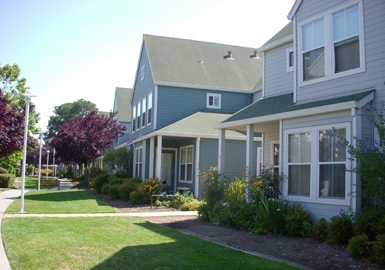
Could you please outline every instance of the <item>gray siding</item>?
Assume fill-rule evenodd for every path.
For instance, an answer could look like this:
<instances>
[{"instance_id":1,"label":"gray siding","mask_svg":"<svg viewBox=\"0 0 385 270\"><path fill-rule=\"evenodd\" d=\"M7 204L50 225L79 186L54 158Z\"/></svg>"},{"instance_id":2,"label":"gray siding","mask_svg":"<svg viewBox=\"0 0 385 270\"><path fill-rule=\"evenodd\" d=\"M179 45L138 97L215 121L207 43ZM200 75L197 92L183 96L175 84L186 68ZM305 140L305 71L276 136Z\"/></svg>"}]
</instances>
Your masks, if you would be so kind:
<instances>
[{"instance_id":1,"label":"gray siding","mask_svg":"<svg viewBox=\"0 0 385 270\"><path fill-rule=\"evenodd\" d=\"M264 72L265 88L265 97L272 96L289 93L293 92L293 87L294 71L287 72L286 59L287 55L286 54L288 48L292 48L294 45L290 44L270 51L265 52L265 68Z\"/></svg>"},{"instance_id":2,"label":"gray siding","mask_svg":"<svg viewBox=\"0 0 385 270\"><path fill-rule=\"evenodd\" d=\"M159 86L158 91L157 129L159 129L184 118L198 111L206 110L207 93L221 94L221 110L212 109L210 110L217 112L235 112L248 105L249 105L251 97L247 94L205 90L188 88L183 88Z\"/></svg>"},{"instance_id":3,"label":"gray siding","mask_svg":"<svg viewBox=\"0 0 385 270\"><path fill-rule=\"evenodd\" d=\"M373 0L363 2L364 10L364 22L365 54L366 71L364 72L349 76L337 78L306 86L298 87L297 91L298 95L297 98L298 102L308 102L317 99L331 98L360 92L372 89L377 89L376 96L377 100L385 98L384 90L385 62L384 63L385 47L385 22L384 18L385 10L385 1ZM298 24L328 10L330 8L335 8L342 4L345 5L346 1L343 2L331 0L325 1L305 0L298 10L297 19ZM300 70L297 73L299 77Z\"/></svg>"}]
</instances>

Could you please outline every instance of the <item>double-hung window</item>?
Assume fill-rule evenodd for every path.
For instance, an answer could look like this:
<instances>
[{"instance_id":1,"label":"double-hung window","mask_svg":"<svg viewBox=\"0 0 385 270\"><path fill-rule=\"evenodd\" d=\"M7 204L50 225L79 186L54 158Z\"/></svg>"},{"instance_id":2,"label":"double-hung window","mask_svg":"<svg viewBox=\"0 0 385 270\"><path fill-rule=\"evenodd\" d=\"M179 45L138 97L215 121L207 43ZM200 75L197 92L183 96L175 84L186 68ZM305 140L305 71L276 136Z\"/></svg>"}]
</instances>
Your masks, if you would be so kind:
<instances>
[{"instance_id":1,"label":"double-hung window","mask_svg":"<svg viewBox=\"0 0 385 270\"><path fill-rule=\"evenodd\" d=\"M341 124L334 128L327 126L315 127L299 132L285 132L287 145L286 158L287 165L285 174L288 176L286 195L295 199L301 197L303 201L316 202L322 200L323 203L329 202L336 204L349 204L349 199L348 195L350 188L348 184L346 169L348 165L345 145L344 140L349 138L349 124Z\"/></svg>"},{"instance_id":2,"label":"double-hung window","mask_svg":"<svg viewBox=\"0 0 385 270\"><path fill-rule=\"evenodd\" d=\"M181 147L180 150L180 181L191 182L193 178L193 146L187 146L185 147Z\"/></svg>"},{"instance_id":3,"label":"double-hung window","mask_svg":"<svg viewBox=\"0 0 385 270\"><path fill-rule=\"evenodd\" d=\"M315 20L304 24L300 26L301 48L301 83L304 84L338 77L345 76L364 71L365 67L363 42L362 1L358 1L358 3L326 14Z\"/></svg>"},{"instance_id":4,"label":"double-hung window","mask_svg":"<svg viewBox=\"0 0 385 270\"><path fill-rule=\"evenodd\" d=\"M145 127L146 125L146 109L147 111L146 102L146 98L145 96L142 100L142 127Z\"/></svg>"},{"instance_id":5,"label":"double-hung window","mask_svg":"<svg viewBox=\"0 0 385 270\"><path fill-rule=\"evenodd\" d=\"M135 149L135 176L137 176L141 177L142 175L143 156L143 148L141 147Z\"/></svg>"},{"instance_id":6,"label":"double-hung window","mask_svg":"<svg viewBox=\"0 0 385 270\"><path fill-rule=\"evenodd\" d=\"M132 119L133 117L132 124L132 132L135 132L136 128L136 105L133 106Z\"/></svg>"},{"instance_id":7,"label":"double-hung window","mask_svg":"<svg viewBox=\"0 0 385 270\"><path fill-rule=\"evenodd\" d=\"M152 123L152 92L148 94L147 99L147 123L148 125Z\"/></svg>"},{"instance_id":8,"label":"double-hung window","mask_svg":"<svg viewBox=\"0 0 385 270\"><path fill-rule=\"evenodd\" d=\"M139 130L141 126L141 104L140 100L137 104L137 130Z\"/></svg>"}]
</instances>

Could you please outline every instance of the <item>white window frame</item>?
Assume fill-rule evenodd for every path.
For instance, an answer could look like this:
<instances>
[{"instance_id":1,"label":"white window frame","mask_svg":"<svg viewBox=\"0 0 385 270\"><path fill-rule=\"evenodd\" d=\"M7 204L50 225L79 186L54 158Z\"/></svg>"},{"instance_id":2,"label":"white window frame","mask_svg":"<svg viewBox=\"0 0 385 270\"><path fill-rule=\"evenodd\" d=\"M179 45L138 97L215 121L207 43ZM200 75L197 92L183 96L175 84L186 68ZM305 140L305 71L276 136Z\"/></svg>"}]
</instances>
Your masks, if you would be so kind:
<instances>
[{"instance_id":1,"label":"white window frame","mask_svg":"<svg viewBox=\"0 0 385 270\"><path fill-rule=\"evenodd\" d=\"M146 99L146 95L142 100L142 111L141 116L142 114L142 120L141 118L142 123L141 124L142 128L146 126L147 121L146 114L147 110Z\"/></svg>"},{"instance_id":2,"label":"white window frame","mask_svg":"<svg viewBox=\"0 0 385 270\"><path fill-rule=\"evenodd\" d=\"M362 0L351 2L343 6L341 6L310 20L298 24L299 41L299 55L300 53L299 62L299 87L310 85L321 82L365 72L366 68L365 63L365 47L364 26L363 5ZM334 72L335 60L334 50L333 31L333 14L358 4L359 33L358 34L359 41L360 67L336 73ZM304 81L303 74L304 62L303 64L302 35L302 27L312 22L319 20L320 19L324 19L325 42L324 47L325 75L322 77L306 81Z\"/></svg>"},{"instance_id":3,"label":"white window frame","mask_svg":"<svg viewBox=\"0 0 385 270\"><path fill-rule=\"evenodd\" d=\"M137 104L137 116L136 114L137 122L137 126L136 130L140 130L142 125L140 124L142 124L141 121L141 102L140 100Z\"/></svg>"},{"instance_id":4,"label":"white window frame","mask_svg":"<svg viewBox=\"0 0 385 270\"><path fill-rule=\"evenodd\" d=\"M283 187L283 197L290 200L314 203L328 204L349 206L350 204L352 187L351 186L352 176L350 172L346 172L345 177L345 198L337 199L339 198L328 198L319 196L319 183L320 179L319 164L320 166L319 157L319 131L324 130L329 130L333 128L346 130L346 139L351 142L351 123L347 122L333 125L326 125L300 129L290 129L284 131L284 143L285 147L283 155L284 169L284 174L288 176L289 167L288 160L288 147L289 143L288 138L290 134L309 132L311 133L311 150L310 173L310 195L308 196L288 195L289 184L288 177L285 181ZM351 161L349 161L349 156L346 152L346 167L347 169L351 168Z\"/></svg>"},{"instance_id":5,"label":"white window frame","mask_svg":"<svg viewBox=\"0 0 385 270\"><path fill-rule=\"evenodd\" d=\"M286 71L289 72L295 71L294 70L295 63L294 56L295 58L294 53L294 49L292 48L287 48L286 51ZM293 62L291 67L290 65L290 57L291 53L293 57Z\"/></svg>"},{"instance_id":6,"label":"white window frame","mask_svg":"<svg viewBox=\"0 0 385 270\"><path fill-rule=\"evenodd\" d=\"M136 120L136 105L133 106L132 121L132 132L133 134L136 130L136 123L137 125Z\"/></svg>"},{"instance_id":7,"label":"white window frame","mask_svg":"<svg viewBox=\"0 0 385 270\"><path fill-rule=\"evenodd\" d=\"M150 125L152 122L153 105L152 107L153 99L152 100L153 95L151 91L147 96L147 125Z\"/></svg>"},{"instance_id":8,"label":"white window frame","mask_svg":"<svg viewBox=\"0 0 385 270\"><path fill-rule=\"evenodd\" d=\"M215 109L221 109L221 94L207 93L207 95L206 108ZM212 97L213 99L213 103L211 106L210 102L210 98ZM215 99L218 99L218 105L215 105Z\"/></svg>"},{"instance_id":9,"label":"white window frame","mask_svg":"<svg viewBox=\"0 0 385 270\"><path fill-rule=\"evenodd\" d=\"M194 175L194 146L192 145L188 145L186 146L180 147L179 161L179 182L190 183L194 182L193 181ZM191 180L187 180L187 174L188 170L187 169L188 165L190 165L192 166L191 171ZM182 158L183 158L182 154L182 150L186 149L184 150L186 150L185 162L182 163ZM191 158L191 162L188 162L188 157L189 149L191 149L192 156ZM185 165L186 167L185 171L184 172L183 179L182 176L182 165Z\"/></svg>"},{"instance_id":10,"label":"white window frame","mask_svg":"<svg viewBox=\"0 0 385 270\"><path fill-rule=\"evenodd\" d=\"M143 153L143 147L138 147L136 148L135 149L135 169L134 173L136 177L137 176L142 177L144 167L143 169L143 166L144 162L143 161L144 158Z\"/></svg>"},{"instance_id":11,"label":"white window frame","mask_svg":"<svg viewBox=\"0 0 385 270\"><path fill-rule=\"evenodd\" d=\"M141 81L143 81L145 77L145 66L144 64L141 68L140 76L142 77L140 77Z\"/></svg>"},{"instance_id":12,"label":"white window frame","mask_svg":"<svg viewBox=\"0 0 385 270\"><path fill-rule=\"evenodd\" d=\"M276 169L277 169L279 173L280 167L280 155L281 153L280 144L279 140L275 140L271 141L271 165L274 171ZM279 146L278 155L278 163L276 166L274 163L274 145L278 145Z\"/></svg>"}]
</instances>

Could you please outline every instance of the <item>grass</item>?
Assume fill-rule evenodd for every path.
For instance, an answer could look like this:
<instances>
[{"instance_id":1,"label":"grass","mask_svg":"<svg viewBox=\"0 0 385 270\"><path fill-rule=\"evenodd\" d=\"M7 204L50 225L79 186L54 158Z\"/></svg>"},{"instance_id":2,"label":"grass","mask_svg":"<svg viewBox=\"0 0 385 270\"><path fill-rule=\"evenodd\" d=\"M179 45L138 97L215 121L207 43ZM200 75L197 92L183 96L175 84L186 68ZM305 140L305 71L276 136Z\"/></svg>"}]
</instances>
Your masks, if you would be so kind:
<instances>
[{"instance_id":1,"label":"grass","mask_svg":"<svg viewBox=\"0 0 385 270\"><path fill-rule=\"evenodd\" d=\"M184 234L178 231L150 223L141 219L119 216L99 217L42 217L4 218L2 222L2 238L12 270L31 269L156 269L292 269L298 269L286 264L272 261L235 250L192 236ZM114 210L92 195L88 190L69 190L67 191L30 191L25 194L25 211L31 213L83 213L110 212ZM16 199L5 213L19 212L20 199Z\"/></svg>"},{"instance_id":2,"label":"grass","mask_svg":"<svg viewBox=\"0 0 385 270\"><path fill-rule=\"evenodd\" d=\"M3 239L8 258L12 269L166 269L295 269L297 268L281 263L275 262L228 248L161 226L149 223L141 219L125 217L99 217L73 218L11 218L3 220Z\"/></svg>"},{"instance_id":3,"label":"grass","mask_svg":"<svg viewBox=\"0 0 385 270\"><path fill-rule=\"evenodd\" d=\"M24 212L28 214L62 214L69 213L67 214L86 213L112 213L116 212L113 208L103 201L92 195L91 191L87 190L68 190L62 191L47 190L43 191L30 191L24 194ZM18 198L7 208L6 213L20 213L20 198Z\"/></svg>"}]
</instances>

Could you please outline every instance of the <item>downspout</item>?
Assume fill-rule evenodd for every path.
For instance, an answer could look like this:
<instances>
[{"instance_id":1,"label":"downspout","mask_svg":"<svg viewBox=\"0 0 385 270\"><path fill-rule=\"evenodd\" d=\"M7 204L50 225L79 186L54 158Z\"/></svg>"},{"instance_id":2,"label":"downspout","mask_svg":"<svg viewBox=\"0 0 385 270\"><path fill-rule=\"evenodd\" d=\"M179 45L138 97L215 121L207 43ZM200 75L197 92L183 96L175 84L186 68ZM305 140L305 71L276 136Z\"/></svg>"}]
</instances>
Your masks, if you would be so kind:
<instances>
[{"instance_id":1,"label":"downspout","mask_svg":"<svg viewBox=\"0 0 385 270\"><path fill-rule=\"evenodd\" d=\"M293 20L293 43L294 49L293 47L294 61L294 72L293 77L294 75L293 84L293 103L295 104L297 101L297 40L296 35L297 37L296 26L296 17L294 17Z\"/></svg>"}]
</instances>

